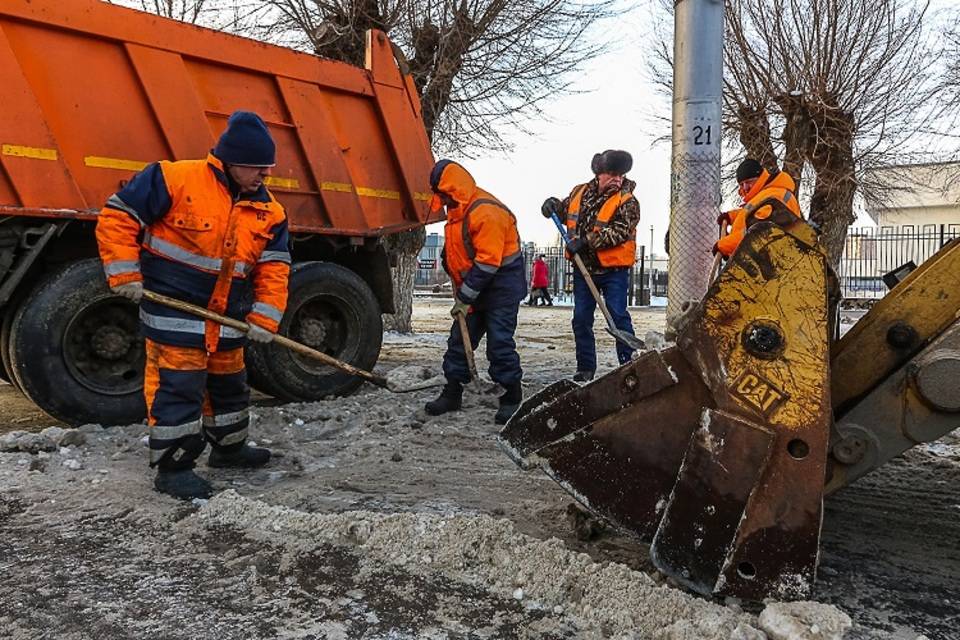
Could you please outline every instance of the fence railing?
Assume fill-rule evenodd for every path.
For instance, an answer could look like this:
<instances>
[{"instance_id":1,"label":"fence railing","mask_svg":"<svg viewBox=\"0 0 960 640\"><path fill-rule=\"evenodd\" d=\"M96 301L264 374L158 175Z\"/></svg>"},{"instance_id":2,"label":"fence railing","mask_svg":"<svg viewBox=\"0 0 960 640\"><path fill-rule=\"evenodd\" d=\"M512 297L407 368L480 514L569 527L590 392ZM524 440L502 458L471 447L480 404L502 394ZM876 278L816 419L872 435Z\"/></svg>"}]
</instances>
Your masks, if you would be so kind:
<instances>
[{"instance_id":1,"label":"fence railing","mask_svg":"<svg viewBox=\"0 0 960 640\"><path fill-rule=\"evenodd\" d=\"M960 237L960 222L951 224L909 225L849 228L844 250L838 271L842 293L845 298L866 299L882 297L888 291L882 276L910 262L918 266L928 259L949 241ZM648 268L645 247L638 247L637 260L631 273L629 305L649 305L651 298L665 298L667 293L668 274L665 270ZM524 251L528 282L533 261L537 255L544 255L548 266L551 294L562 300L572 300L573 265L564 258L562 247L532 247L528 245ZM439 247L430 247L421 252L420 268L417 272L416 283L419 287L432 286L441 288L449 281L440 264Z\"/></svg>"},{"instance_id":2,"label":"fence railing","mask_svg":"<svg viewBox=\"0 0 960 640\"><path fill-rule=\"evenodd\" d=\"M952 224L909 225L849 228L838 273L844 298L879 298L887 292L882 276L910 262L918 266L928 259L949 241L960 236L960 223Z\"/></svg>"},{"instance_id":3,"label":"fence railing","mask_svg":"<svg viewBox=\"0 0 960 640\"><path fill-rule=\"evenodd\" d=\"M549 288L552 297L563 302L572 302L573 282L573 264L565 258L562 247L537 247L528 245L523 248L527 282L531 281L531 271L534 260L539 255L543 255L548 268ZM628 288L628 305L645 305L650 303L650 295L666 296L666 273L661 271L649 272L646 268L646 247L638 246L637 259L631 272ZM415 285L421 289L426 288L440 292L449 288L449 280L440 263L440 247L426 247L420 252L418 268L415 278ZM652 293L651 288L651 277L655 274L656 278Z\"/></svg>"}]
</instances>

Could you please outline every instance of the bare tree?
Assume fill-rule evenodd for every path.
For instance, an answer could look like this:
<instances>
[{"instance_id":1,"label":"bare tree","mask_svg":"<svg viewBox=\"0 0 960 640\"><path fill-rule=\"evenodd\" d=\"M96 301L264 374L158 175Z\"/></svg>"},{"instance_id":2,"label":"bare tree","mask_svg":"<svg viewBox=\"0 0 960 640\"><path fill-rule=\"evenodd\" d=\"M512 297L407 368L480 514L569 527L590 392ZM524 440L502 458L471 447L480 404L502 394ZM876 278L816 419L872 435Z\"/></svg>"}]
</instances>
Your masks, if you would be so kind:
<instances>
[{"instance_id":1,"label":"bare tree","mask_svg":"<svg viewBox=\"0 0 960 640\"><path fill-rule=\"evenodd\" d=\"M540 107L547 100L573 88L578 67L604 50L604 40L587 36L602 19L617 15L616 0L583 1L561 0L263 0L278 11L278 20L264 27L266 37L311 49L318 54L356 64L363 63L364 32L370 28L382 29L397 44L421 95L425 126L437 152L454 149L463 154L508 148L505 134L542 115Z\"/></svg>"},{"instance_id":2,"label":"bare tree","mask_svg":"<svg viewBox=\"0 0 960 640\"><path fill-rule=\"evenodd\" d=\"M922 159L930 149L916 143L932 125L931 76L932 55L923 26L928 2L903 0L726 0L724 99L724 128L728 142L738 142L744 150L770 168L780 162L800 186L802 178L813 182L809 200L809 218L821 228L821 239L832 265L839 265L848 226L855 220L854 199L858 191L868 200L882 200L892 185L872 181L872 168ZM654 72L661 83L666 82L670 51L663 38Z\"/></svg>"},{"instance_id":3,"label":"bare tree","mask_svg":"<svg viewBox=\"0 0 960 640\"><path fill-rule=\"evenodd\" d=\"M310 49L317 54L358 65L363 64L365 31L372 28L387 32L397 47L397 57L411 74L421 97L425 128L437 154L453 150L464 156L483 150L504 150L510 147L505 133L521 129L529 118L541 116L541 104L572 87L576 68L605 49L602 42L584 36L603 18L616 14L615 0L574 1L561 0L263 0L276 11L277 20L264 26L260 37ZM411 329L412 294L417 255L425 237L423 228L386 239L387 248L396 258L393 284L398 313L386 318L388 327L405 332Z\"/></svg>"},{"instance_id":4,"label":"bare tree","mask_svg":"<svg viewBox=\"0 0 960 640\"><path fill-rule=\"evenodd\" d=\"M261 0L102 0L107 3L138 9L165 17L210 28L243 34L252 30L259 24L258 20L267 15L269 7L265 6Z\"/></svg>"},{"instance_id":5,"label":"bare tree","mask_svg":"<svg viewBox=\"0 0 960 640\"><path fill-rule=\"evenodd\" d=\"M943 71L939 88L940 101L944 107L944 113L949 125L953 125L960 117L960 9L955 9L950 13L939 16L945 25L942 32L942 55Z\"/></svg>"},{"instance_id":6,"label":"bare tree","mask_svg":"<svg viewBox=\"0 0 960 640\"><path fill-rule=\"evenodd\" d=\"M105 0L109 3L135 8L169 18L190 23L199 23L205 12L210 10L212 3L208 0Z\"/></svg>"}]
</instances>

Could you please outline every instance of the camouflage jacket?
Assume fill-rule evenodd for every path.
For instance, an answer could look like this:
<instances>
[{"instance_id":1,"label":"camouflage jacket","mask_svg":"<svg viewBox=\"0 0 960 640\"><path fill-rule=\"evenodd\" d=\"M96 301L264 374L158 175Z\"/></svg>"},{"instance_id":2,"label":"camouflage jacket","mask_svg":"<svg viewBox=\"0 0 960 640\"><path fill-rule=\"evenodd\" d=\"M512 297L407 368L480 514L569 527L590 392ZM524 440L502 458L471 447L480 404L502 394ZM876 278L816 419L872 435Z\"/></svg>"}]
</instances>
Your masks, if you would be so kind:
<instances>
[{"instance_id":1,"label":"camouflage jacket","mask_svg":"<svg viewBox=\"0 0 960 640\"><path fill-rule=\"evenodd\" d=\"M592 231L601 208L608 196L598 193L598 182L596 177L588 183L581 200L581 210L577 225L576 235L587 239L589 248L581 252L581 257L588 270L595 275L611 270L601 266L594 250L615 246L635 238L636 228L640 220L640 208L636 197L621 205L606 226L598 231ZM634 181L624 178L621 189L632 193L636 185ZM567 212L573 193L572 191L562 202L562 211ZM565 222L565 212L561 219Z\"/></svg>"}]
</instances>

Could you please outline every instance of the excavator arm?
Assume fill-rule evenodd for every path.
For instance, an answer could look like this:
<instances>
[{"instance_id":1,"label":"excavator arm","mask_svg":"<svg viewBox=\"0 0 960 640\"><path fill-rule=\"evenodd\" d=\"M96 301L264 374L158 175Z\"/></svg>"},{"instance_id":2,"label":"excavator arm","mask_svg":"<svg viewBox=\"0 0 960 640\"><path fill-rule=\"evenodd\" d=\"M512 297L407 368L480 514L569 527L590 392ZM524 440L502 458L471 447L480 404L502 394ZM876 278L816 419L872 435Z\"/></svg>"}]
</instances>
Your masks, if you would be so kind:
<instances>
[{"instance_id":1,"label":"excavator arm","mask_svg":"<svg viewBox=\"0 0 960 640\"><path fill-rule=\"evenodd\" d=\"M676 346L649 352L584 386L561 380L527 401L499 435L502 446L521 467L541 467L588 509L651 542L650 555L656 567L697 592L754 599L807 597L816 575L823 497L917 443L934 439L956 427L960 398L949 384L960 369L960 331L953 322L960 307L960 254L953 243L902 282L831 349L831 294L837 283L810 227L800 221L785 228L766 223L753 227L678 335Z\"/></svg>"}]
</instances>

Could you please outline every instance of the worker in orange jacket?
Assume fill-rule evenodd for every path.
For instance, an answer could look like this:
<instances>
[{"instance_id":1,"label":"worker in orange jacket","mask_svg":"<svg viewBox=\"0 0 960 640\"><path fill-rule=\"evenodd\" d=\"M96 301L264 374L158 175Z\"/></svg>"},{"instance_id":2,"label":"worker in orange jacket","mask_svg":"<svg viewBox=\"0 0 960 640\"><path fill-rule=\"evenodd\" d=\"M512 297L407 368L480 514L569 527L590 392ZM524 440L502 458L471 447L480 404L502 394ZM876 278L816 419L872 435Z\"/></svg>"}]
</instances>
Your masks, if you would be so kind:
<instances>
[{"instance_id":1,"label":"worker in orange jacket","mask_svg":"<svg viewBox=\"0 0 960 640\"><path fill-rule=\"evenodd\" d=\"M735 252L749 227L759 222L768 221L784 226L803 218L794 192L796 187L794 180L786 171L767 172L756 159L747 158L738 166L736 174L739 193L744 202L740 209L722 213L718 219L718 224L723 225L728 233L715 243L713 250L714 256L718 253L727 258Z\"/></svg>"},{"instance_id":2,"label":"worker in orange jacket","mask_svg":"<svg viewBox=\"0 0 960 640\"><path fill-rule=\"evenodd\" d=\"M632 335L634 331L627 305L630 273L636 258L636 228L640 220L640 206L633 193L636 184L625 176L632 168L632 156L624 150L607 150L592 157L591 168L594 178L588 182L577 185L563 202L553 196L545 200L540 211L547 215L556 215L565 223L570 240L566 245L566 257L573 261L573 254L579 254L593 282L601 294L617 328ZM576 267L573 271L574 309L572 323L574 336L577 368L572 380L586 383L594 377L597 366L596 346L593 329L596 301L584 277ZM623 364L631 360L634 350L617 340L616 349L619 362Z\"/></svg>"},{"instance_id":3,"label":"worker in orange jacket","mask_svg":"<svg viewBox=\"0 0 960 640\"><path fill-rule=\"evenodd\" d=\"M141 301L144 288L250 323L246 338L263 343L272 341L286 306L290 258L288 226L284 210L263 184L275 162L275 145L264 122L255 113L239 111L230 116L227 127L207 159L152 163L109 199L99 215L96 236L110 290L140 304L141 327L146 339L145 395L149 430L150 467L157 467L156 490L183 499L210 497L212 486L192 470L208 441L213 446L207 464L212 467L257 467L268 463L271 451L246 445L249 420L249 393L244 365L244 333L146 300Z\"/></svg>"},{"instance_id":4,"label":"worker in orange jacket","mask_svg":"<svg viewBox=\"0 0 960 640\"><path fill-rule=\"evenodd\" d=\"M478 187L469 172L460 165L449 160L440 160L430 174L430 184L434 194L430 209L435 212L446 205L447 214L442 255L443 267L453 280L455 301L450 315L464 314L471 343L475 349L485 335L490 377L506 390L500 397L495 422L503 425L519 407L522 400L522 372L514 338L520 304L527 292L523 255L515 217L498 199ZM463 385L471 380L458 321L454 321L443 360L443 369L447 382L439 397L426 405L425 410L431 416L461 409Z\"/></svg>"}]
</instances>

